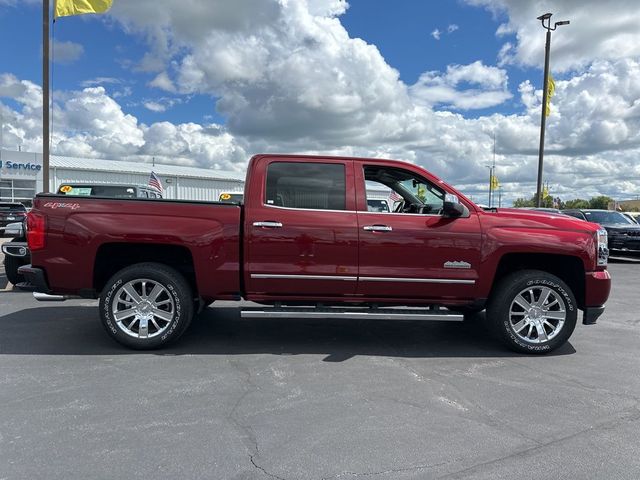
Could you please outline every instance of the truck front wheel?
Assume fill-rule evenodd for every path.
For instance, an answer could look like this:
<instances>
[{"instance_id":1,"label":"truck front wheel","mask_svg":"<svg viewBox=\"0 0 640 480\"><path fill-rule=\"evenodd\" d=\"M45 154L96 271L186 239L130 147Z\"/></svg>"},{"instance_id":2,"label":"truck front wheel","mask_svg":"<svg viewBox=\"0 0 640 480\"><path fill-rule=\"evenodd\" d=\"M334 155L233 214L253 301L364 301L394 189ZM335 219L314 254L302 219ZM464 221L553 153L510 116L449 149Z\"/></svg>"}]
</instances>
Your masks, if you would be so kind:
<instances>
[{"instance_id":1,"label":"truck front wheel","mask_svg":"<svg viewBox=\"0 0 640 480\"><path fill-rule=\"evenodd\" d=\"M577 307L575 298L570 288L559 278L546 272L534 270L527 270L509 274L499 282L489 302L487 310L487 318L505 344L510 348L520 353L541 354L548 353L561 346L567 341L575 328L577 317Z\"/></svg>"},{"instance_id":2,"label":"truck front wheel","mask_svg":"<svg viewBox=\"0 0 640 480\"><path fill-rule=\"evenodd\" d=\"M108 333L119 343L134 349L152 349L162 347L180 337L185 331L192 319L194 310L193 298L190 286L180 273L165 265L154 263L139 263L120 270L108 280L101 294L99 306L101 320Z\"/></svg>"}]
</instances>

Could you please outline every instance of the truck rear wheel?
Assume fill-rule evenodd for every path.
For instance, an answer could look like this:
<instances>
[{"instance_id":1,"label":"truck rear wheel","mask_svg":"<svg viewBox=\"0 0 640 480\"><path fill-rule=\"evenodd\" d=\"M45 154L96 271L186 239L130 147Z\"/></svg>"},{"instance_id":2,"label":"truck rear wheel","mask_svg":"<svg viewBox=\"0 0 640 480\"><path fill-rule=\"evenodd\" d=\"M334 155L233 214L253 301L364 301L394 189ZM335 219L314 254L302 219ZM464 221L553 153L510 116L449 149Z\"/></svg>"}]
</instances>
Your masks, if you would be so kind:
<instances>
[{"instance_id":1,"label":"truck rear wheel","mask_svg":"<svg viewBox=\"0 0 640 480\"><path fill-rule=\"evenodd\" d=\"M550 352L566 343L575 328L577 317L577 307L575 298L570 288L559 278L546 272L534 270L527 270L509 274L497 285L487 308L487 319L503 342L511 349L521 353L542 354Z\"/></svg>"},{"instance_id":2,"label":"truck rear wheel","mask_svg":"<svg viewBox=\"0 0 640 480\"><path fill-rule=\"evenodd\" d=\"M160 348L179 338L190 324L194 312L193 297L190 286L181 274L172 268L158 263L141 263L124 268L111 277L106 284L101 294L99 307L101 320L108 333L119 343L134 349L149 349Z\"/></svg>"}]
</instances>

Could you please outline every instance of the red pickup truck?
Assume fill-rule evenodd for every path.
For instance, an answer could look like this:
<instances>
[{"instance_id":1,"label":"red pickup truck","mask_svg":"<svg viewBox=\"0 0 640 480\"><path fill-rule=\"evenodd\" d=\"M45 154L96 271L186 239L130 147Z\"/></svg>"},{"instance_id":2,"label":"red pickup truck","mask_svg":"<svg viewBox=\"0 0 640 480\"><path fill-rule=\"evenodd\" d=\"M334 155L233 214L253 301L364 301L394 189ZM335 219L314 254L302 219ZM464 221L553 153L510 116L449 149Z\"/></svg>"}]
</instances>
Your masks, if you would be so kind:
<instances>
[{"instance_id":1,"label":"red pickup truck","mask_svg":"<svg viewBox=\"0 0 640 480\"><path fill-rule=\"evenodd\" d=\"M75 296L99 299L100 317L108 333L118 342L137 349L157 348L180 337L196 312L216 300L250 300L262 306L242 309L242 317L319 317L460 320L466 315L486 309L488 323L511 349L528 353L546 353L564 344L572 333L580 308L584 324L594 324L603 311L610 289L606 232L597 225L565 216L509 209L485 212L446 183L416 165L391 160L291 155L256 155L249 163L243 205L184 201L37 195L27 221L28 245L32 253L32 264L20 268L40 300L60 300ZM366 192L389 191L391 212L369 211Z\"/></svg>"}]
</instances>

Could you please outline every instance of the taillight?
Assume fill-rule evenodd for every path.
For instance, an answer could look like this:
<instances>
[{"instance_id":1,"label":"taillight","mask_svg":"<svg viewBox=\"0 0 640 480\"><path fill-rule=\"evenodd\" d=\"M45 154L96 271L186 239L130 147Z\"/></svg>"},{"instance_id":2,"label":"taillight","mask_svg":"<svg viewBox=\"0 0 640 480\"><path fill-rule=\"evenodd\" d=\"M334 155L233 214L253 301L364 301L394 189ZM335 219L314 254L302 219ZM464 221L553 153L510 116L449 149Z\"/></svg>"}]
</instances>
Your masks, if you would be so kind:
<instances>
[{"instance_id":1,"label":"taillight","mask_svg":"<svg viewBox=\"0 0 640 480\"><path fill-rule=\"evenodd\" d=\"M45 248L46 217L40 213L31 211L27 215L26 223L27 227L27 241L29 249L33 251Z\"/></svg>"}]
</instances>

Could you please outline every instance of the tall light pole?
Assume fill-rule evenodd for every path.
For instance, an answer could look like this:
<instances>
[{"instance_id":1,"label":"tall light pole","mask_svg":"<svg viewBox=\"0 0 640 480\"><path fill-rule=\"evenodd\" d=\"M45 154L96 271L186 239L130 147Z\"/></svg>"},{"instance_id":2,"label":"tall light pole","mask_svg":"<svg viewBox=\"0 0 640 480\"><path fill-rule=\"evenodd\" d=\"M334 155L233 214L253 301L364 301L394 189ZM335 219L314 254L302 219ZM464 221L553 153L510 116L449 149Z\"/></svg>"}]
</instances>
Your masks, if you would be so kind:
<instances>
[{"instance_id":1,"label":"tall light pole","mask_svg":"<svg viewBox=\"0 0 640 480\"><path fill-rule=\"evenodd\" d=\"M564 21L556 22L551 28L551 19L552 13L546 13L536 18L541 21L543 28L547 29L545 48L545 61L543 87L543 95L541 111L541 124L538 169L537 181L536 202L537 207L541 207L541 198L544 148L544 143L546 120L546 109L548 93L549 56L550 52L551 34L558 26L564 25L568 25L570 21Z\"/></svg>"},{"instance_id":2,"label":"tall light pole","mask_svg":"<svg viewBox=\"0 0 640 480\"><path fill-rule=\"evenodd\" d=\"M43 37L43 69L42 67L43 81L42 89L43 95L43 163L42 167L43 175L43 192L49 192L49 150L50 140L49 117L49 100L50 96L49 75L49 51L50 47L49 30L49 20L50 22L49 10L50 0L43 0L43 13L42 17Z\"/></svg>"}]
</instances>

